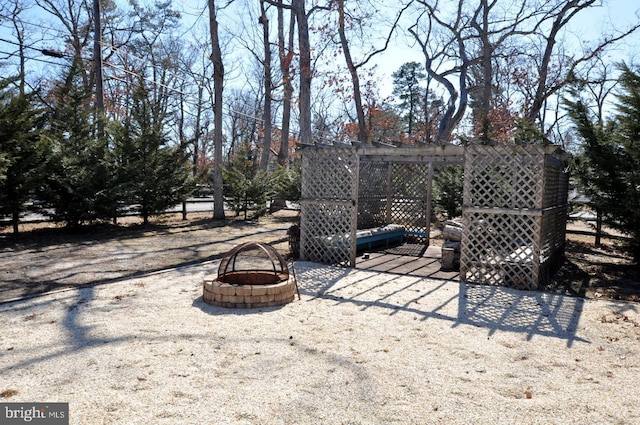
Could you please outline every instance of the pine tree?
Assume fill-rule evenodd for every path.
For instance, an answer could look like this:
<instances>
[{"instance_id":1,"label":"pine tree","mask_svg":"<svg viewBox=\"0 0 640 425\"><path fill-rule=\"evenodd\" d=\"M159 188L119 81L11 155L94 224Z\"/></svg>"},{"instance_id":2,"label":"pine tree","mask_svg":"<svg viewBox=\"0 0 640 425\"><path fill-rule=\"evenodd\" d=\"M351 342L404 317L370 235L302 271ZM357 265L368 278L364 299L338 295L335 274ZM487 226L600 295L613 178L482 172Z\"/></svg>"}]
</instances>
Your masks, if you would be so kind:
<instances>
[{"instance_id":1,"label":"pine tree","mask_svg":"<svg viewBox=\"0 0 640 425\"><path fill-rule=\"evenodd\" d=\"M286 200L296 202L300 200L301 196L301 161L296 161L289 167L280 166L273 174L275 193L276 197Z\"/></svg>"},{"instance_id":2,"label":"pine tree","mask_svg":"<svg viewBox=\"0 0 640 425\"><path fill-rule=\"evenodd\" d=\"M266 203L268 199L274 195L276 186L273 175L264 170L259 170L256 151L250 147L248 143L243 143L232 157L229 164L223 172L224 178L224 194L234 210L237 216L243 213L246 220L249 208L257 207L256 216L263 214L266 210Z\"/></svg>"},{"instance_id":3,"label":"pine tree","mask_svg":"<svg viewBox=\"0 0 640 425\"><path fill-rule=\"evenodd\" d=\"M0 152L0 184L3 184L6 180L7 176L7 172L9 165L10 161L7 153L3 152Z\"/></svg>"},{"instance_id":4,"label":"pine tree","mask_svg":"<svg viewBox=\"0 0 640 425\"><path fill-rule=\"evenodd\" d=\"M166 121L159 104L152 101L150 92L143 77L140 77L132 97L131 113L124 123L115 125L114 135L116 164L118 177L116 186L122 194L121 202L133 206L141 215L145 224L149 223L149 217L163 212L167 209L186 200L194 187L190 179L190 169L187 165L187 155L183 147L171 145L165 129Z\"/></svg>"},{"instance_id":5,"label":"pine tree","mask_svg":"<svg viewBox=\"0 0 640 425\"><path fill-rule=\"evenodd\" d=\"M113 217L115 213L116 201L112 188L113 182L113 169L109 155L107 139L97 135L97 122L92 118L91 93L85 90L82 81L82 64L75 60L70 68L64 82L53 90L54 108L50 121L51 127L48 132L48 137L53 145L46 164L47 169L45 182L44 195L48 205L53 208L52 218L57 221L63 221L70 227L77 227L84 223Z\"/></svg>"},{"instance_id":6,"label":"pine tree","mask_svg":"<svg viewBox=\"0 0 640 425\"><path fill-rule=\"evenodd\" d=\"M402 65L397 71L392 74L394 87L393 93L400 101L398 107L403 115L403 120L406 126L406 133L410 135L416 130L416 123L422 119L419 112L424 109L421 107L424 100L424 91L419 85L427 75L421 70L422 66L416 62L409 62Z\"/></svg>"},{"instance_id":7,"label":"pine tree","mask_svg":"<svg viewBox=\"0 0 640 425\"><path fill-rule=\"evenodd\" d=\"M461 216L462 212L463 196L463 177L464 171L462 166L452 165L450 166L443 166L435 170L434 181L434 190L435 208L436 212L445 214L450 219Z\"/></svg>"},{"instance_id":8,"label":"pine tree","mask_svg":"<svg viewBox=\"0 0 640 425\"><path fill-rule=\"evenodd\" d=\"M13 233L17 234L19 230L18 224L21 215L25 209L25 203L32 195L39 183L43 170L42 162L46 147L41 137L41 132L43 125L43 113L34 107L33 94L24 95L8 88L12 83L11 78L0 81L0 144L0 215L7 215L11 217Z\"/></svg>"},{"instance_id":9,"label":"pine tree","mask_svg":"<svg viewBox=\"0 0 640 425\"><path fill-rule=\"evenodd\" d=\"M595 208L602 212L604 222L613 228L628 234L631 239L625 244L637 264L640 263L640 75L623 64L620 80L621 92L618 96L616 114L611 121L599 125L599 120L591 116L587 107L581 101L567 102L569 112L584 143L582 155L576 159L577 173L583 189Z\"/></svg>"}]
</instances>

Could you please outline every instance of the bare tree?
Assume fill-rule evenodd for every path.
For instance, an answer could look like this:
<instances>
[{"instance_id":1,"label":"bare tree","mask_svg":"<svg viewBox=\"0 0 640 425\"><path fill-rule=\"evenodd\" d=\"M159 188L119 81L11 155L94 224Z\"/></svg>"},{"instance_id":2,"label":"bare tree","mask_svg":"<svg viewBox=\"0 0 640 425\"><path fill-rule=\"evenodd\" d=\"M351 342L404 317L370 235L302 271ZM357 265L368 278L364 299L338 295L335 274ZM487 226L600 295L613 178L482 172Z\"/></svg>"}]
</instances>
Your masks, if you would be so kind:
<instances>
[{"instance_id":1,"label":"bare tree","mask_svg":"<svg viewBox=\"0 0 640 425\"><path fill-rule=\"evenodd\" d=\"M308 19L305 8L305 0L291 0L291 5L296 15L298 30L300 78L299 88L300 92L299 100L300 120L300 142L303 144L311 144L312 140L311 105L311 90L312 74L311 51L309 35Z\"/></svg>"},{"instance_id":2,"label":"bare tree","mask_svg":"<svg viewBox=\"0 0 640 425\"><path fill-rule=\"evenodd\" d=\"M367 16L358 17L345 8L345 0L334 0L338 15L338 31L340 44L351 79L353 90L353 99L355 104L358 127L358 141L362 143L368 142L368 133L362 97L359 70L361 68L368 64L372 58L385 51L388 47L392 36L402 15L409 5L408 4L401 8L389 29L385 40L383 46L373 49L365 54L363 58L360 62L355 62L352 55L349 39L347 35L348 30L357 27L361 34L364 34L363 29L366 25ZM360 41L370 41L361 39Z\"/></svg>"},{"instance_id":3,"label":"bare tree","mask_svg":"<svg viewBox=\"0 0 640 425\"><path fill-rule=\"evenodd\" d=\"M305 0L291 0L289 4L285 4L280 0L264 0L268 3L280 8L289 9L295 14L297 25L299 64L299 109L300 117L299 121L300 141L303 144L312 144L311 104L311 95L312 71L311 50L309 32L308 16L306 11Z\"/></svg>"},{"instance_id":4,"label":"bare tree","mask_svg":"<svg viewBox=\"0 0 640 425\"><path fill-rule=\"evenodd\" d=\"M416 0L425 9L418 18L416 22L426 19L426 27L422 30L417 23L411 26L409 30L421 48L425 58L425 67L430 78L443 86L448 94L445 109L438 127L436 141L441 144L449 141L453 131L462 119L467 109L469 96L468 80L468 74L472 61L467 52L467 41L464 35L464 29L469 27L469 18L464 14L463 0L459 0L456 10L451 19L447 20L441 16L437 8L437 3L433 5L423 0ZM457 74L457 88L448 78ZM439 27L440 32L434 30L434 26ZM450 64L445 68L445 64Z\"/></svg>"},{"instance_id":5,"label":"bare tree","mask_svg":"<svg viewBox=\"0 0 640 425\"><path fill-rule=\"evenodd\" d=\"M581 65L590 63L612 45L638 30L640 23L633 25L628 28L619 28L616 34L607 36L582 54L557 57L557 46L559 34L578 13L597 4L596 0L572 0L565 2L559 2L543 17L544 21L550 21L551 25L548 33L542 35L542 54L536 63L540 64L536 67L538 83L533 97L525 115L531 122L538 121L543 123L542 112L545 102L552 96L556 94L567 85L576 74ZM558 78L553 78L551 68L559 68L562 64L563 74Z\"/></svg>"},{"instance_id":6,"label":"bare tree","mask_svg":"<svg viewBox=\"0 0 640 425\"><path fill-rule=\"evenodd\" d=\"M20 0L14 0L12 4L7 4L0 9L0 12L3 12L6 6L9 21L13 28L16 41L11 43L9 40L2 40L16 46L17 50L16 54L18 57L18 82L20 95L24 96L26 89L26 51L28 47L27 45L25 28L20 15L25 11L25 7ZM9 57L14 55L8 52Z\"/></svg>"},{"instance_id":7,"label":"bare tree","mask_svg":"<svg viewBox=\"0 0 640 425\"><path fill-rule=\"evenodd\" d=\"M488 142L494 135L490 114L497 106L496 98L500 96L496 72L499 62L518 52L517 48L509 50L509 46L515 37L529 37L537 32L539 23L534 19L539 11L528 9L527 0L500 8L498 2L494 0L479 0L477 7L472 10L468 39L477 39L475 51L471 52L472 63L471 68L476 78L472 83L470 94L474 102L473 109L475 124L475 130L481 140Z\"/></svg>"},{"instance_id":8,"label":"bare tree","mask_svg":"<svg viewBox=\"0 0 640 425\"><path fill-rule=\"evenodd\" d=\"M214 219L225 219L224 206L222 165L223 159L223 134L222 130L223 120L223 98L224 68L219 36L219 30L215 0L208 0L209 16L209 25L212 51L211 58L214 68L213 76L214 84L214 156L213 179L214 201Z\"/></svg>"},{"instance_id":9,"label":"bare tree","mask_svg":"<svg viewBox=\"0 0 640 425\"><path fill-rule=\"evenodd\" d=\"M556 96L581 69L582 65L588 65L610 46L637 30L640 24L618 30L581 54L573 51L569 55L562 50L561 34L580 11L596 5L596 0L546 1L522 0L506 5L495 0L458 1L454 9L451 3L415 0L422 10L415 24L408 29L423 50L427 71L430 77L448 92L447 106L438 131L438 139L442 142L449 140L453 131L465 114L471 98L474 116L480 128L477 132L484 141L491 139L492 118L488 115L498 105L497 98L510 96L498 90L507 87L518 90L517 85L501 82L498 78L518 79L519 83L526 82L520 102L523 118L541 129L545 128L547 103L552 96ZM501 73L495 71L506 67L506 61L518 64L520 68Z\"/></svg>"},{"instance_id":10,"label":"bare tree","mask_svg":"<svg viewBox=\"0 0 640 425\"><path fill-rule=\"evenodd\" d=\"M259 118L261 114L262 96L261 87L256 88L249 85L242 87L232 87L229 94L226 96L228 131L230 137L228 155L232 156L239 145L249 143L253 149L258 149L257 143L259 136L259 130L262 125L262 118ZM256 70L256 74L260 74L262 70Z\"/></svg>"},{"instance_id":11,"label":"bare tree","mask_svg":"<svg viewBox=\"0 0 640 425\"><path fill-rule=\"evenodd\" d=\"M58 19L65 31L60 38L67 40L71 55L76 63L83 63L83 51L87 47L92 36L90 22L92 18L92 7L87 0L35 0L36 4L46 12ZM89 72L83 72L82 77L83 86L88 93L93 83L92 78L94 74Z\"/></svg>"},{"instance_id":12,"label":"bare tree","mask_svg":"<svg viewBox=\"0 0 640 425\"><path fill-rule=\"evenodd\" d=\"M197 44L188 49L188 54L179 55L179 66L180 72L185 78L181 79L178 87L179 91L179 107L177 113L178 137L181 144L190 146L193 162L193 176L200 176L206 171L207 163L206 158L208 140L206 136L211 116L211 110L206 104L205 90L209 90L211 80L208 76L211 72L212 64L209 57L206 53L207 47L203 45ZM213 88L210 93L213 99Z\"/></svg>"},{"instance_id":13,"label":"bare tree","mask_svg":"<svg viewBox=\"0 0 640 425\"><path fill-rule=\"evenodd\" d=\"M263 142L261 159L260 164L260 169L267 170L271 152L272 132L272 113L271 109L272 97L272 89L273 85L272 81L271 60L271 46L269 36L269 20L267 16L265 5L265 0L260 0L260 14L259 21L263 29L263 42L264 56L263 60L264 80L264 98L263 121Z\"/></svg>"},{"instance_id":14,"label":"bare tree","mask_svg":"<svg viewBox=\"0 0 640 425\"><path fill-rule=\"evenodd\" d=\"M358 72L358 66L355 65L352 58L348 40L347 39L345 25L345 4L344 0L336 0L336 3L338 11L338 31L340 39L340 43L349 72L351 76L351 80L353 87L353 98L355 103L358 126L358 141L365 144L368 140L367 129L362 101L362 97L360 91L360 84Z\"/></svg>"},{"instance_id":15,"label":"bare tree","mask_svg":"<svg viewBox=\"0 0 640 425\"><path fill-rule=\"evenodd\" d=\"M554 131L553 140L559 142L567 152L573 152L577 151L577 141L574 137L572 121L569 127L565 124L569 114L567 110L566 100L579 93L580 102L591 112L597 126L602 127L605 122L607 107L613 93L620 81L614 68L618 65L606 61L599 56L579 79L570 82L569 96L563 96L563 102L557 102L556 109L552 111L555 115L555 125L550 125L550 131Z\"/></svg>"},{"instance_id":16,"label":"bare tree","mask_svg":"<svg viewBox=\"0 0 640 425\"><path fill-rule=\"evenodd\" d=\"M291 107L294 89L292 83L291 66L293 58L293 53L295 22L295 13L291 10L289 21L288 36L287 41L285 46L284 15L284 8L282 7L282 0L279 0L279 5L277 14L278 28L278 45L279 61L283 87L282 106L281 133L280 147L278 155L278 163L283 166L287 164L289 153L289 146Z\"/></svg>"}]
</instances>

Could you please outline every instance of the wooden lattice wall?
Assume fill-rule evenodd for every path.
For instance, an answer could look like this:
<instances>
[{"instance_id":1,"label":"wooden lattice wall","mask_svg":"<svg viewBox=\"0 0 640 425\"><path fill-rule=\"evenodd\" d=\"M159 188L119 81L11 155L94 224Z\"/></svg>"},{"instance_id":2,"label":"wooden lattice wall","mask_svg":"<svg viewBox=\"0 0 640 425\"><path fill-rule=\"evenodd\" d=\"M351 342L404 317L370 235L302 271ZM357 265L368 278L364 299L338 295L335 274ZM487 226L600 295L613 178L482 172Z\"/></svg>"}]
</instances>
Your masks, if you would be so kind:
<instances>
[{"instance_id":1,"label":"wooden lattice wall","mask_svg":"<svg viewBox=\"0 0 640 425\"><path fill-rule=\"evenodd\" d=\"M407 234L414 243L428 243L428 193L427 189L430 177L428 164L401 163L361 160L358 197L358 229L363 229L392 224L404 225Z\"/></svg>"},{"instance_id":2,"label":"wooden lattice wall","mask_svg":"<svg viewBox=\"0 0 640 425\"><path fill-rule=\"evenodd\" d=\"M396 163L381 160L369 161L360 159L356 148L305 148L302 157L302 185L300 249L301 259L323 263L355 266L356 245L356 229L371 228L393 223L405 226L408 238L420 243L428 243L427 185L430 177L429 164Z\"/></svg>"},{"instance_id":3,"label":"wooden lattice wall","mask_svg":"<svg viewBox=\"0 0 640 425\"><path fill-rule=\"evenodd\" d=\"M563 155L553 153L556 148L537 146L494 147L486 146L472 146L465 149L465 172L463 198L463 215L464 229L462 242L460 271L462 279L470 283L497 284L523 289L537 289L548 277L549 273L563 255L567 208L568 175L564 171L565 164Z\"/></svg>"},{"instance_id":4,"label":"wooden lattice wall","mask_svg":"<svg viewBox=\"0 0 640 425\"><path fill-rule=\"evenodd\" d=\"M429 164L413 164L397 163L392 166L391 188L392 198L388 223L402 224L405 228L405 238L415 243L426 244L429 239L430 214L428 210L430 208L427 189L432 177Z\"/></svg>"},{"instance_id":5,"label":"wooden lattice wall","mask_svg":"<svg viewBox=\"0 0 640 425\"><path fill-rule=\"evenodd\" d=\"M359 229L371 228L387 224L387 215L389 195L388 191L389 183L389 177L391 170L391 164L382 162L361 161L360 166L357 225Z\"/></svg>"},{"instance_id":6,"label":"wooden lattice wall","mask_svg":"<svg viewBox=\"0 0 640 425\"><path fill-rule=\"evenodd\" d=\"M357 202L359 167L359 160L354 148L310 148L305 150L302 156L302 188L300 238L300 259L316 262L355 266L357 214Z\"/></svg>"}]
</instances>

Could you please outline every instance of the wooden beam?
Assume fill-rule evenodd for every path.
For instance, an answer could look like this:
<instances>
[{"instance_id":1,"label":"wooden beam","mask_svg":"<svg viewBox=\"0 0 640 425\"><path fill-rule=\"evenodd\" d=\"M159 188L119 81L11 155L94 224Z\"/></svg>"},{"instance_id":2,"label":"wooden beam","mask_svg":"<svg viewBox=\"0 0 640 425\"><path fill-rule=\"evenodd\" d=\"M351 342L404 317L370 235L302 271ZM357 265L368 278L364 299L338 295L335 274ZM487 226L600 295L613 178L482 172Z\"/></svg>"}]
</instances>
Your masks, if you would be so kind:
<instances>
[{"instance_id":1,"label":"wooden beam","mask_svg":"<svg viewBox=\"0 0 640 425\"><path fill-rule=\"evenodd\" d=\"M361 159L369 161L404 163L427 163L431 162L435 165L452 164L464 164L464 146L452 145L445 145L443 146L401 147L375 147L369 146L356 148L356 152Z\"/></svg>"}]
</instances>

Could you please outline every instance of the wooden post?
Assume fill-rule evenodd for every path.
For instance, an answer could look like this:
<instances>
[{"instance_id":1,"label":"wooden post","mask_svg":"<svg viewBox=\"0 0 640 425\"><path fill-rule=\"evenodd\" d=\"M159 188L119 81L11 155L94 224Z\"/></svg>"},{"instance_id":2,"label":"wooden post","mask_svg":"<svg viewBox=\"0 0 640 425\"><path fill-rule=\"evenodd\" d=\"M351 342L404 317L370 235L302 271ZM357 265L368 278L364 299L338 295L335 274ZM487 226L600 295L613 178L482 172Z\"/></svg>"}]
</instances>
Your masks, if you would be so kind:
<instances>
[{"instance_id":1,"label":"wooden post","mask_svg":"<svg viewBox=\"0 0 640 425\"><path fill-rule=\"evenodd\" d=\"M427 191L426 210L425 214L426 220L426 242L425 247L428 248L430 243L430 229L431 217L432 203L433 169L433 163L430 161L428 164L428 174Z\"/></svg>"},{"instance_id":2,"label":"wooden post","mask_svg":"<svg viewBox=\"0 0 640 425\"><path fill-rule=\"evenodd\" d=\"M386 219L385 217L386 223L384 224L391 224L392 216L392 206L393 202L392 198L393 194L392 187L392 177L393 163L388 161L387 166L387 175L386 198Z\"/></svg>"},{"instance_id":3,"label":"wooden post","mask_svg":"<svg viewBox=\"0 0 640 425\"><path fill-rule=\"evenodd\" d=\"M355 268L356 264L357 242L356 240L357 236L357 223L358 203L360 162L360 158L354 149L351 152L354 158L354 169L351 175L352 180L351 185L352 190L351 192L352 202L351 227L350 236L351 234L350 243L350 267Z\"/></svg>"},{"instance_id":4,"label":"wooden post","mask_svg":"<svg viewBox=\"0 0 640 425\"><path fill-rule=\"evenodd\" d=\"M595 245L597 246L601 246L602 226L602 212L600 208L596 208L596 228Z\"/></svg>"},{"instance_id":5,"label":"wooden post","mask_svg":"<svg viewBox=\"0 0 640 425\"><path fill-rule=\"evenodd\" d=\"M453 248L442 248L442 252L441 269L444 271L450 271L454 269L454 255L455 253Z\"/></svg>"}]
</instances>

